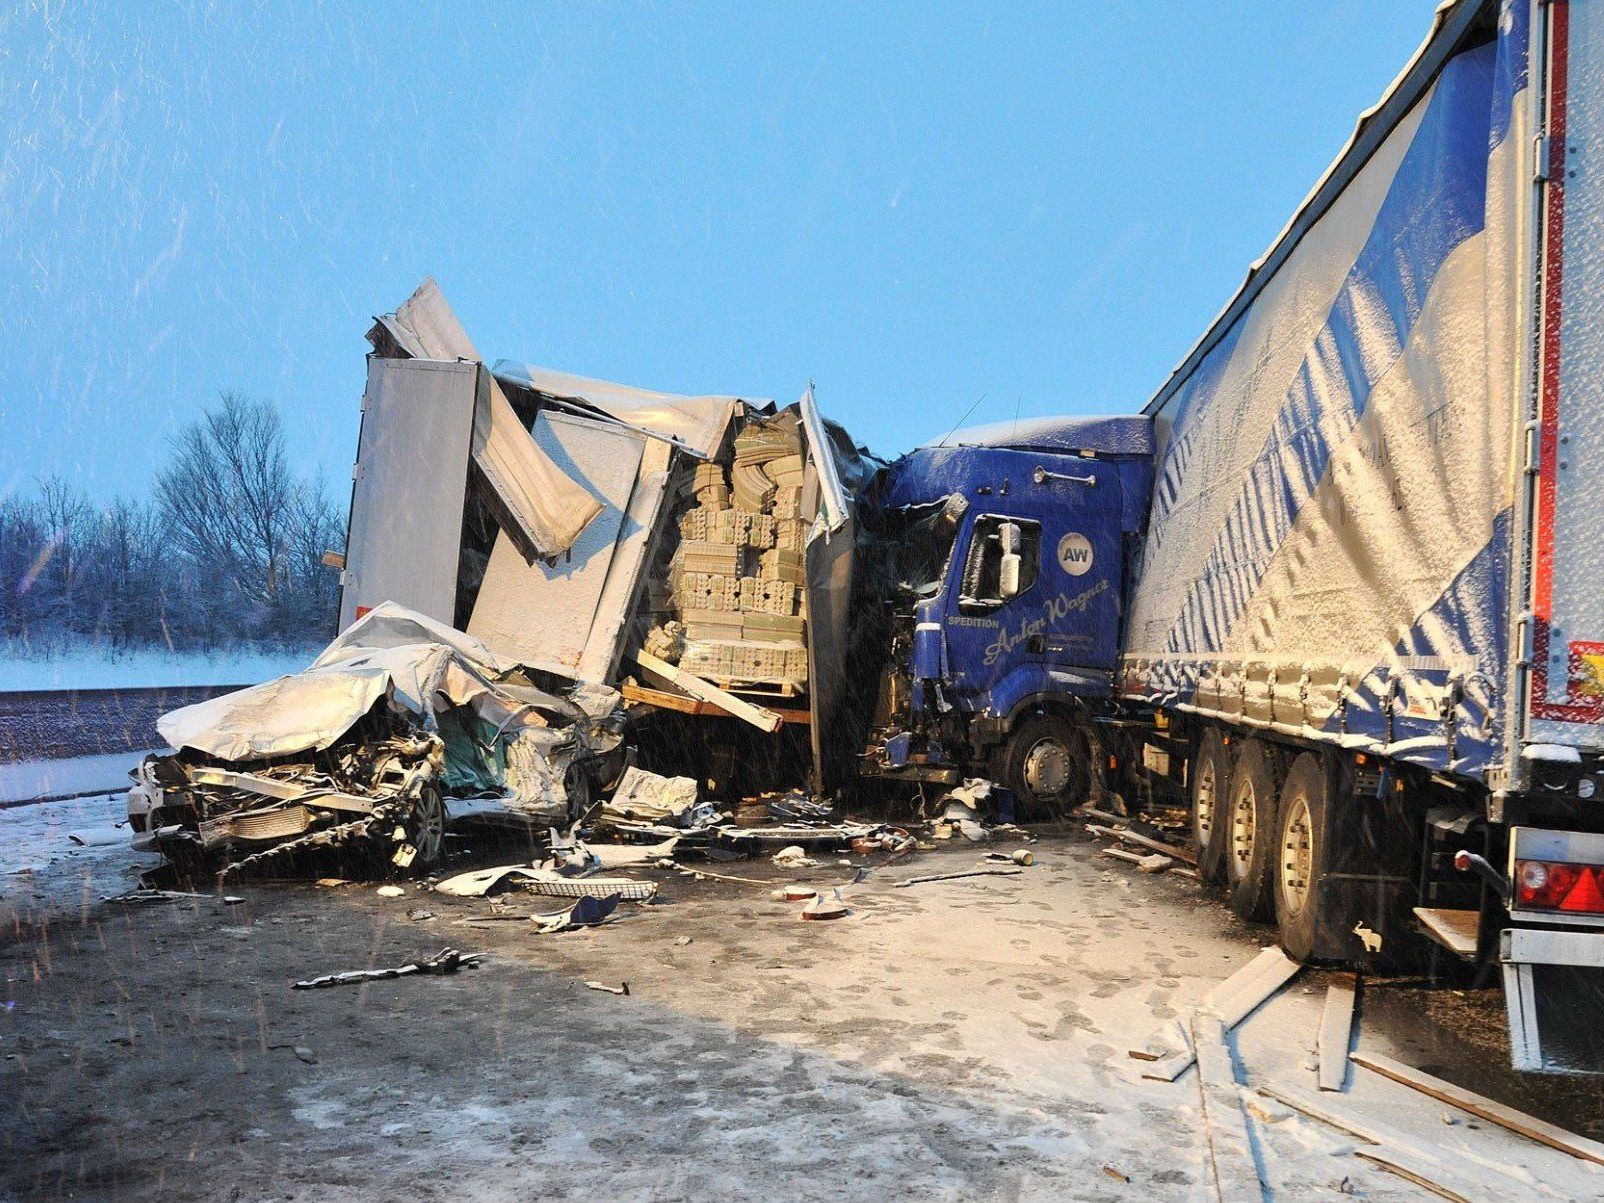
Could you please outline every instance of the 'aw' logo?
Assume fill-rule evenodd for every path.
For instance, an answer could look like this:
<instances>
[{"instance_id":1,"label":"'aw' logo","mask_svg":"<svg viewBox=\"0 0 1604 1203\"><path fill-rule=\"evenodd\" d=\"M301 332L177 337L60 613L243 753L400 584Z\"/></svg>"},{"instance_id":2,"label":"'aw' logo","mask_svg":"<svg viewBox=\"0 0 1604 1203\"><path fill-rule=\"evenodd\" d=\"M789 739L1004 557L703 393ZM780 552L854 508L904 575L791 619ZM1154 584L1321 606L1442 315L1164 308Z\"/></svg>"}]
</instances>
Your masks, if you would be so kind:
<instances>
[{"instance_id":1,"label":"'aw' logo","mask_svg":"<svg viewBox=\"0 0 1604 1203\"><path fill-rule=\"evenodd\" d=\"M1082 534L1071 532L1064 535L1059 542L1057 549L1057 557L1060 567L1070 576L1080 576L1089 571L1093 565L1093 549L1089 540Z\"/></svg>"}]
</instances>

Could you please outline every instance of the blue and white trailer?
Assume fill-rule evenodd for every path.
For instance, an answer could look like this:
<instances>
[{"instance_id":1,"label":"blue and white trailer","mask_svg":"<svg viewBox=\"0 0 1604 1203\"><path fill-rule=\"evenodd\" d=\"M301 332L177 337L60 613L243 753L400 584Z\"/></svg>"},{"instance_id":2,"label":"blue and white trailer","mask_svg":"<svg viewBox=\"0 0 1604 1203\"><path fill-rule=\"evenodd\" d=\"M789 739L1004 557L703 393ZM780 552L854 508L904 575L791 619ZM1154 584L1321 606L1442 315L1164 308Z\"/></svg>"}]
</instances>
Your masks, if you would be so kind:
<instances>
[{"instance_id":1,"label":"blue and white trailer","mask_svg":"<svg viewBox=\"0 0 1604 1203\"><path fill-rule=\"evenodd\" d=\"M1440 7L1430 35L1140 418L1026 423L959 436L894 464L883 483L882 520L902 555L902 597L867 770L943 782L984 767L1032 802L1114 792L1128 805L1185 804L1202 874L1223 884L1238 914L1277 923L1282 943L1296 957L1394 964L1410 949L1437 948L1503 974L1516 1067L1556 1071L1604 1067L1604 629L1604 1L1458 0Z\"/></svg>"}]
</instances>

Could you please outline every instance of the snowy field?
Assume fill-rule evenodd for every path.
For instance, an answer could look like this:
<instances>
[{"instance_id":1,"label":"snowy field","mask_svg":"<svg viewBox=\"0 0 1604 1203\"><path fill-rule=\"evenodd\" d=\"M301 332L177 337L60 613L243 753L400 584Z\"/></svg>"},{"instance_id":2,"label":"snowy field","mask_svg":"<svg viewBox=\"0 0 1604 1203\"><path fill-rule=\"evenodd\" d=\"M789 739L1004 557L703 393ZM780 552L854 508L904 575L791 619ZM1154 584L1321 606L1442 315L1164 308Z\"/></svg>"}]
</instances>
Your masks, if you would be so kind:
<instances>
[{"instance_id":1,"label":"snowy field","mask_svg":"<svg viewBox=\"0 0 1604 1203\"><path fill-rule=\"evenodd\" d=\"M93 646L33 657L15 648L0 649L0 691L122 689L186 686L252 684L303 669L316 657L318 649L283 652L255 651L206 653L172 653L152 648L119 652Z\"/></svg>"}]
</instances>

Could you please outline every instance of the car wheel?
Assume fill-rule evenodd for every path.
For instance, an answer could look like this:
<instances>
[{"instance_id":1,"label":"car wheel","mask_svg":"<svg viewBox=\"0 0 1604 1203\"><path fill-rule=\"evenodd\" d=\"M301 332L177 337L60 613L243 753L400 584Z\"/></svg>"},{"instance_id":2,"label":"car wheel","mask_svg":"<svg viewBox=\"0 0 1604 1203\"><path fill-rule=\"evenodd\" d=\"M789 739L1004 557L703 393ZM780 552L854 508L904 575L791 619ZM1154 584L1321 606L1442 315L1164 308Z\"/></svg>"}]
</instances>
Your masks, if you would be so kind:
<instances>
[{"instance_id":1,"label":"car wheel","mask_svg":"<svg viewBox=\"0 0 1604 1203\"><path fill-rule=\"evenodd\" d=\"M409 842L416 851L411 867L413 870L428 869L441 859L447 814L442 793L436 783L428 782L422 786L405 825Z\"/></svg>"}]
</instances>

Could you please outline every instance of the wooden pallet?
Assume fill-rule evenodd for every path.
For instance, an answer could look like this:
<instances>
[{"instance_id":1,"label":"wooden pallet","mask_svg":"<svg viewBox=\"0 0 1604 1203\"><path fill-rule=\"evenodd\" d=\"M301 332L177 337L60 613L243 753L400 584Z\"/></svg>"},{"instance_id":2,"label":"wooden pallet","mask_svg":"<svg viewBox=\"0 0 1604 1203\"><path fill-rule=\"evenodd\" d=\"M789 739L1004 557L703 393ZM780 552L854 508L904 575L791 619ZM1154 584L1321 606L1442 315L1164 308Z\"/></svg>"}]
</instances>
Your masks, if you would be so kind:
<instances>
[{"instance_id":1,"label":"wooden pallet","mask_svg":"<svg viewBox=\"0 0 1604 1203\"><path fill-rule=\"evenodd\" d=\"M625 683L619 689L626 702L648 705L690 715L729 717L725 711L710 703L678 693ZM788 725L808 725L812 721L808 710L770 708Z\"/></svg>"},{"instance_id":2,"label":"wooden pallet","mask_svg":"<svg viewBox=\"0 0 1604 1203\"><path fill-rule=\"evenodd\" d=\"M714 684L731 693L764 697L797 698L805 695L805 690L790 681L761 683L751 683L739 678L704 677Z\"/></svg>"}]
</instances>

